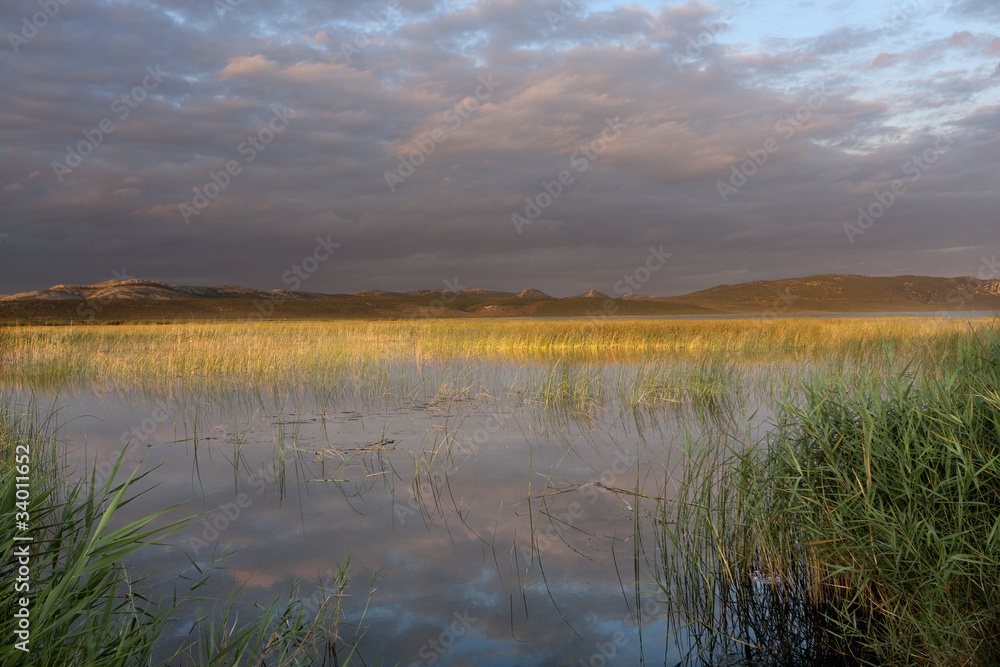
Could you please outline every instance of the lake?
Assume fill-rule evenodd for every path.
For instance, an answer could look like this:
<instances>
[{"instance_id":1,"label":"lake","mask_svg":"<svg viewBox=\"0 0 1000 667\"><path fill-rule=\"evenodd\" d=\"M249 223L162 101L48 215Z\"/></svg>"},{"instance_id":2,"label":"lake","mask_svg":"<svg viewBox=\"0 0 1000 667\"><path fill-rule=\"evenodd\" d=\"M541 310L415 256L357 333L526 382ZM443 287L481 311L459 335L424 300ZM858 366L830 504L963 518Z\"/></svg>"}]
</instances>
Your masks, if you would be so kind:
<instances>
[{"instance_id":1,"label":"lake","mask_svg":"<svg viewBox=\"0 0 1000 667\"><path fill-rule=\"evenodd\" d=\"M858 320L650 322L244 324L45 329L10 333L6 345L17 375L7 375L7 392L57 414L59 447L71 480L95 472L101 484L124 448L123 471L152 471L135 487L146 492L118 510L116 526L183 502L160 523L199 513L187 527L126 559L130 578L148 576L142 588L150 599L185 592L200 570L211 574L159 647L161 661L197 635L196 621L230 599L243 620L292 592L312 616L333 606L338 660L357 664L524 665L683 664L703 648L685 627L701 618L677 587L677 560L672 555L677 487L691 456L765 439L780 402L799 398L803 380L817 373L832 379L890 367L885 356L939 358L966 334L965 323L925 318ZM747 664L743 643L722 641L700 658L710 664Z\"/></svg>"},{"instance_id":2,"label":"lake","mask_svg":"<svg viewBox=\"0 0 1000 667\"><path fill-rule=\"evenodd\" d=\"M586 366L579 387L545 384L573 380L573 366L484 363L475 368L409 367L401 372L426 380L403 397L339 396L325 387L277 386L265 392L232 387L210 398L175 387L167 391L65 391L35 398L58 407L67 465L80 472L95 468L101 482L126 442L124 468L155 469L148 490L115 518L122 523L184 501L183 514L207 513L162 546L146 549L127 563L134 574L151 573L150 587L164 594L192 568L188 558L209 569L213 554L233 552L213 579L219 600L233 584L244 585L245 601L264 604L288 590L292 578L301 581L301 596L318 610L319 584L331 586L339 566L349 558L351 582L345 591L339 636L369 664L377 657L389 664L498 664L553 665L603 664L601 657L632 663L677 664L684 651L657 592L656 573L662 566L657 498L665 498L685 438L694 438L720 418L737 425L761 408L762 399L746 389L768 385L763 372L750 369L730 375L699 402L688 398L679 384L639 409L602 395L640 370L633 365ZM195 610L176 626L177 636L186 635ZM678 380L693 370L677 365Z\"/></svg>"}]
</instances>

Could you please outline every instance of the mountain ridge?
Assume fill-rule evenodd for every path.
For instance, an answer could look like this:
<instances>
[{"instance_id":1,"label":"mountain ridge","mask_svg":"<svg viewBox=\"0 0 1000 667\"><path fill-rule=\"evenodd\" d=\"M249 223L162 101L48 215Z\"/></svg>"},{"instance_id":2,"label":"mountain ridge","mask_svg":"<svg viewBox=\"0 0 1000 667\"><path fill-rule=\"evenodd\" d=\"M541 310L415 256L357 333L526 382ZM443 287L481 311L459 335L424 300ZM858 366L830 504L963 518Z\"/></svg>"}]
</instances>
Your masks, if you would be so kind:
<instances>
[{"instance_id":1,"label":"mountain ridge","mask_svg":"<svg viewBox=\"0 0 1000 667\"><path fill-rule=\"evenodd\" d=\"M721 285L681 295L665 297L625 294L614 297L595 289L573 297L552 297L530 286L518 292L471 288L455 291L444 289L397 292L367 289L350 294L281 290L260 290L233 285L207 286L182 285L144 279L110 280L91 285L59 284L47 289L0 296L0 321L161 321L199 319L305 319L441 317L567 317L685 315L737 315L760 316L806 313L1000 311L1000 279L982 280L971 277L945 278L912 275L875 277L852 274L822 274L804 277Z\"/></svg>"}]
</instances>

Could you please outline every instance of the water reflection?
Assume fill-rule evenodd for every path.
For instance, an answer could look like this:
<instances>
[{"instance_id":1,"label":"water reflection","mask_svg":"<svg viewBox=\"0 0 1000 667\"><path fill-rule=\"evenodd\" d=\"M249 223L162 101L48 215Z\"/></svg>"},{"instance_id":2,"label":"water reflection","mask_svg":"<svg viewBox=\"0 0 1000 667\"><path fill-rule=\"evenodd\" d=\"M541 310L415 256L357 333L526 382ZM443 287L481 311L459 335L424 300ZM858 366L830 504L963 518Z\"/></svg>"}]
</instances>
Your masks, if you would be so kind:
<instances>
[{"instance_id":1,"label":"water reflection","mask_svg":"<svg viewBox=\"0 0 1000 667\"><path fill-rule=\"evenodd\" d=\"M152 573L153 596L168 593L192 567L211 569L215 555L230 554L213 580L216 597L224 600L233 584L244 586L243 614L288 591L293 580L300 581L299 595L316 609L344 561L351 560L351 581L344 590L339 640L368 664L380 659L389 664L508 665L678 664L687 651L658 600L655 571L661 565L660 504L671 495L671 475L683 445L707 429L741 429L748 419L762 420L788 369L615 365L506 366L498 363L471 369L419 366L403 369L388 392L310 383L265 387L82 387L47 396L61 406L66 467L79 473L96 468L99 482L125 448L125 468L160 466L146 481L152 488L121 510L121 523L185 500L184 514L205 513L167 544L142 551L128 563L131 571ZM175 640L185 636L199 609L177 622ZM202 607L211 608L211 591Z\"/></svg>"}]
</instances>

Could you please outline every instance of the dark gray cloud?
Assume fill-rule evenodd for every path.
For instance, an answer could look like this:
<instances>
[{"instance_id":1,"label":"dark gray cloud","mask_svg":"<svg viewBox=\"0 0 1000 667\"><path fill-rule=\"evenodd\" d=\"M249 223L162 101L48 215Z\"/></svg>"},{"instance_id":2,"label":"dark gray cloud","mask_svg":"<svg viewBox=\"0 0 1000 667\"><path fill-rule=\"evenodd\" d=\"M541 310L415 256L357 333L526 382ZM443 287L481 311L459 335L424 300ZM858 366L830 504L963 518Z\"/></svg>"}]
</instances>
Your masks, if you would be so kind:
<instances>
[{"instance_id":1,"label":"dark gray cloud","mask_svg":"<svg viewBox=\"0 0 1000 667\"><path fill-rule=\"evenodd\" d=\"M183 1L86 3L70 0L49 17L37 2L10 2L0 10L0 152L0 293L111 278L113 270L173 282L283 287L281 276L325 238L342 245L302 288L328 292L442 287L444 279L499 289L539 288L558 296L611 287L645 261L651 245L674 255L643 287L643 293L677 293L729 282L829 272L975 274L983 255L993 255L997 201L997 53L989 3L964 2L939 15L917 8L889 21L890 7L817 30L810 20L773 29L740 5L611 6L565 1L541 5L513 0L449 3L420 2L284 3ZM852 238L844 227L898 179L907 187L863 235ZM952 141L913 179L913 162L945 132Z\"/></svg>"},{"instance_id":2,"label":"dark gray cloud","mask_svg":"<svg viewBox=\"0 0 1000 667\"><path fill-rule=\"evenodd\" d=\"M952 12L961 16L967 16L979 18L986 18L994 20L1000 19L1000 6L991 0L960 0L953 3L951 10Z\"/></svg>"}]
</instances>

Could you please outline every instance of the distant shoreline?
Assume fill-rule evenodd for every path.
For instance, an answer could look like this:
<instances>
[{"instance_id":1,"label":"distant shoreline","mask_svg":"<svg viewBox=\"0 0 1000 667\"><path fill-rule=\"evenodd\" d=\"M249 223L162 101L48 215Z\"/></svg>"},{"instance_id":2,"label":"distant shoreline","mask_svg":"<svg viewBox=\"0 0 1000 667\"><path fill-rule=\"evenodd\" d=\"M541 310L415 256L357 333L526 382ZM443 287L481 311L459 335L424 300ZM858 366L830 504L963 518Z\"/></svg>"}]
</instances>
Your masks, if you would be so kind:
<instances>
[{"instance_id":1,"label":"distant shoreline","mask_svg":"<svg viewBox=\"0 0 1000 667\"><path fill-rule=\"evenodd\" d=\"M234 286L208 287L174 285L148 280L109 281L95 285L58 285L50 289L0 297L0 324L61 324L271 320L411 319L430 318L522 318L526 319L605 318L717 318L810 316L839 317L894 315L961 317L988 317L1000 312L1000 280L982 281L972 278L943 278L914 276L876 277L845 275L823 275L803 278L725 285L680 296L656 297L628 294L613 297L595 289L576 297L552 297L530 287L517 293L481 289L445 290L417 290L405 293L366 290L353 294L328 294L279 290L264 291Z\"/></svg>"}]
</instances>

